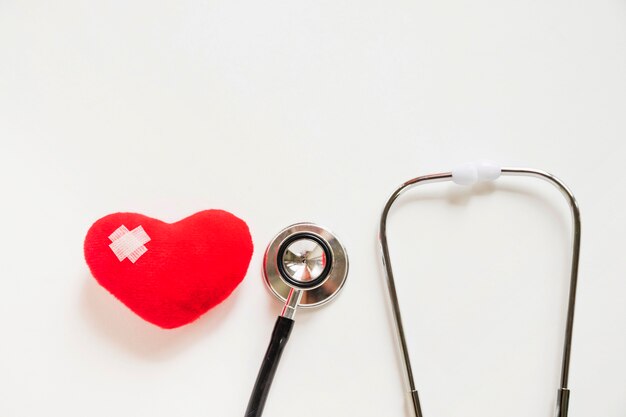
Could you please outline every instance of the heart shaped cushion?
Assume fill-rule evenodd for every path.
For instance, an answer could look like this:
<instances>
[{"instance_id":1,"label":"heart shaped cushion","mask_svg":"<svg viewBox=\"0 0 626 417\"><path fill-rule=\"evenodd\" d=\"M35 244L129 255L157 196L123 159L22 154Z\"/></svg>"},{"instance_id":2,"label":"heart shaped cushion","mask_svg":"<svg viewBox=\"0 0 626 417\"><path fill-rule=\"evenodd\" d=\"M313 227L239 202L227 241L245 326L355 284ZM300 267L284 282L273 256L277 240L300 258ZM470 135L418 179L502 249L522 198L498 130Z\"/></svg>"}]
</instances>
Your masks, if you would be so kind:
<instances>
[{"instance_id":1,"label":"heart shaped cushion","mask_svg":"<svg viewBox=\"0 0 626 417\"><path fill-rule=\"evenodd\" d=\"M84 256L93 276L102 286L143 319L160 327L170 329L188 324L228 297L245 277L253 251L252 241L247 224L232 214L221 210L205 210L171 224L136 213L117 213L105 216L94 223L87 233L84 244Z\"/></svg>"}]
</instances>

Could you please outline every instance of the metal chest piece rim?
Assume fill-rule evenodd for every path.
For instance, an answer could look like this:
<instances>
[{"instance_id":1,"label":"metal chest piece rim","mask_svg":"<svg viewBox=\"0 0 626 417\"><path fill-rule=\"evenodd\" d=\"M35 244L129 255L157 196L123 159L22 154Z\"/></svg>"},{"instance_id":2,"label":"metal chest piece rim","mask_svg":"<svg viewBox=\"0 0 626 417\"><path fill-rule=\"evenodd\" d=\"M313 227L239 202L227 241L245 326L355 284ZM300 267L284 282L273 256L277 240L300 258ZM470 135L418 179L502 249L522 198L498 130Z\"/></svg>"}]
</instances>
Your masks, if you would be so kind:
<instances>
[{"instance_id":1,"label":"metal chest piece rim","mask_svg":"<svg viewBox=\"0 0 626 417\"><path fill-rule=\"evenodd\" d=\"M345 248L331 231L314 223L304 222L291 225L279 232L270 242L265 252L263 267L263 277L264 281L272 293L278 300L285 302L293 288L302 290L303 294L298 304L299 308L310 308L323 305L334 299L343 287L348 273L349 264ZM323 250L323 256L312 267L315 272L307 279L298 279L294 277L295 268L288 268L284 259L286 252L295 241L312 241L312 248ZM307 260L305 255L302 259L303 265ZM302 267L308 269L308 264Z\"/></svg>"}]
</instances>

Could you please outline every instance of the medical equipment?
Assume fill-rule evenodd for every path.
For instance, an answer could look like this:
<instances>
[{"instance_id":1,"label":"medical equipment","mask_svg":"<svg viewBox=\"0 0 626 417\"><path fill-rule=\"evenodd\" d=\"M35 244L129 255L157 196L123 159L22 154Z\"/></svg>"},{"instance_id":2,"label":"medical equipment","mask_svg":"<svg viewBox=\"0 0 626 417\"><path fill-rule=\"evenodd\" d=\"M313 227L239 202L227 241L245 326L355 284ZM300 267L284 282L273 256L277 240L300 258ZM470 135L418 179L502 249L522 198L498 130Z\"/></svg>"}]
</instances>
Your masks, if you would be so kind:
<instances>
[{"instance_id":1,"label":"medical equipment","mask_svg":"<svg viewBox=\"0 0 626 417\"><path fill-rule=\"evenodd\" d=\"M388 287L388 292L391 303L404 370L404 374L409 391L414 417L422 417L420 401L416 388L410 360L390 258L386 231L388 214L393 204L400 195L415 186L444 181L452 181L461 185L471 185L478 182L493 181L502 175L509 176L522 176L533 177L545 180L554 185L564 195L570 206L573 220L573 240L569 292L565 333L562 360L560 386L557 399L557 417L567 417L570 392L568 388L568 383L576 292L579 260L581 228L580 214L577 202L574 196L561 180L546 172L540 170L523 168L502 168L492 162L479 162L466 164L450 172L440 173L422 176L409 180L397 188L388 200L381 214L379 236L383 261Z\"/></svg>"},{"instance_id":2,"label":"medical equipment","mask_svg":"<svg viewBox=\"0 0 626 417\"><path fill-rule=\"evenodd\" d=\"M265 282L273 294L285 304L276 322L273 333L250 398L245 417L257 417L261 416L277 366L292 329L297 308L312 308L328 303L336 296L345 283L348 271L348 261L345 249L337 239L329 230L311 223L298 223L284 229L270 242L265 253L263 274Z\"/></svg>"}]
</instances>

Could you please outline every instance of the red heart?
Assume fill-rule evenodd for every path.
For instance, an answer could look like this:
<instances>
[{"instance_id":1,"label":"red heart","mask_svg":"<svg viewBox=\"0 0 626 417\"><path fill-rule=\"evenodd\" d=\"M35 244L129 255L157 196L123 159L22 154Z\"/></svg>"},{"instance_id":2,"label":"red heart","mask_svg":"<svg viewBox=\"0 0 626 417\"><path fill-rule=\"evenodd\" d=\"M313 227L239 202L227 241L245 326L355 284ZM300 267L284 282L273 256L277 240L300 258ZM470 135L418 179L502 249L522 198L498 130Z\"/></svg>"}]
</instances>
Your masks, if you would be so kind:
<instances>
[{"instance_id":1,"label":"red heart","mask_svg":"<svg viewBox=\"0 0 626 417\"><path fill-rule=\"evenodd\" d=\"M99 283L129 308L145 320L163 328L175 328L190 323L229 296L245 276L253 250L252 240L246 223L230 213L220 210L205 210L171 224L136 213L116 213L101 218L92 225L85 238L84 251L86 261L93 275ZM141 227L150 240L143 244L145 250L134 263L122 253L121 261L109 245L113 242L109 237L123 225L127 229L119 234L137 235ZM129 235L123 240L126 244L126 255L147 239L138 242Z\"/></svg>"}]
</instances>

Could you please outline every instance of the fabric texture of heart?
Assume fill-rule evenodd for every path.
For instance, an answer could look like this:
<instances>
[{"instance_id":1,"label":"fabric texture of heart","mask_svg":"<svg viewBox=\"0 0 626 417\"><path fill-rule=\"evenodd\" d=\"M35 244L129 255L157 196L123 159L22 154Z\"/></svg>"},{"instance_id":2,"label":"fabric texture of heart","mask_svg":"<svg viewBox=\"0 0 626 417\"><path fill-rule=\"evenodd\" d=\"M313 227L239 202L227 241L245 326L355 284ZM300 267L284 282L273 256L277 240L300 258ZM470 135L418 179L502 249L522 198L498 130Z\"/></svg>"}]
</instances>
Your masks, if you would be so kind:
<instances>
[{"instance_id":1,"label":"fabric texture of heart","mask_svg":"<svg viewBox=\"0 0 626 417\"><path fill-rule=\"evenodd\" d=\"M87 233L84 244L84 256L93 276L102 286L143 319L160 327L168 329L179 327L191 322L227 298L245 277L253 251L253 244L247 224L232 214L221 210L205 210L171 224L136 213L117 213L105 216L94 223Z\"/></svg>"}]
</instances>

